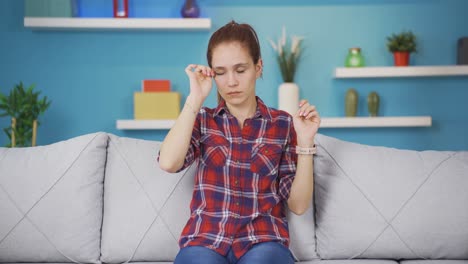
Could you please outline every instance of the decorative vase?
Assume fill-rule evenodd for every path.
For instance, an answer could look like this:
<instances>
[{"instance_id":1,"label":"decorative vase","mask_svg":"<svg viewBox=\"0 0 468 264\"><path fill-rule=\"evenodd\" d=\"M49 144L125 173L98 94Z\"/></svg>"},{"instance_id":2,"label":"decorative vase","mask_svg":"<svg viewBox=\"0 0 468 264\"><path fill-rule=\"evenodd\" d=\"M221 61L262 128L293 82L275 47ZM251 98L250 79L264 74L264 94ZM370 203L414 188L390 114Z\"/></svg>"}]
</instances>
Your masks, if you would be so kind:
<instances>
[{"instance_id":1,"label":"decorative vase","mask_svg":"<svg viewBox=\"0 0 468 264\"><path fill-rule=\"evenodd\" d=\"M182 17L187 18L198 18L200 14L200 10L196 2L196 0L186 0L181 10L181 13Z\"/></svg>"},{"instance_id":2,"label":"decorative vase","mask_svg":"<svg viewBox=\"0 0 468 264\"><path fill-rule=\"evenodd\" d=\"M358 94L356 90L352 88L351 88L347 90L345 97L345 114L347 117L351 117L356 116L357 112L358 100Z\"/></svg>"},{"instance_id":3,"label":"decorative vase","mask_svg":"<svg viewBox=\"0 0 468 264\"><path fill-rule=\"evenodd\" d=\"M393 52L394 58L394 65L397 66L408 66L409 64L409 58L410 53L408 52Z\"/></svg>"},{"instance_id":4,"label":"decorative vase","mask_svg":"<svg viewBox=\"0 0 468 264\"><path fill-rule=\"evenodd\" d=\"M373 91L368 94L367 100L369 115L373 117L377 116L378 114L380 100L378 95L377 93Z\"/></svg>"},{"instance_id":5,"label":"decorative vase","mask_svg":"<svg viewBox=\"0 0 468 264\"><path fill-rule=\"evenodd\" d=\"M113 3L114 18L128 18L128 0L114 0Z\"/></svg>"},{"instance_id":6,"label":"decorative vase","mask_svg":"<svg viewBox=\"0 0 468 264\"><path fill-rule=\"evenodd\" d=\"M297 84L296 83L286 82L287 83L283 83L279 86L278 97L278 108L287 112L292 115L296 114L297 111L299 106L299 88Z\"/></svg>"},{"instance_id":7,"label":"decorative vase","mask_svg":"<svg viewBox=\"0 0 468 264\"><path fill-rule=\"evenodd\" d=\"M364 58L361 53L361 49L358 47L353 47L355 48L350 48L347 56L345 62L345 66L348 67L361 67L365 66Z\"/></svg>"}]
</instances>

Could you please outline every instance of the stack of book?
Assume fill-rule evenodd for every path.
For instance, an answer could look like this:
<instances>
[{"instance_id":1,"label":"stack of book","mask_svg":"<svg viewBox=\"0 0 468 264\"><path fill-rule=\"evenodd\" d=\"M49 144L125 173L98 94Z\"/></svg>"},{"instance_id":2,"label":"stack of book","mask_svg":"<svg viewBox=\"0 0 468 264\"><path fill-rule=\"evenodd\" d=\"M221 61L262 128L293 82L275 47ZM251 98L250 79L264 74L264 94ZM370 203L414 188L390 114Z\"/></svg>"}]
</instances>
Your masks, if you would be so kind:
<instances>
[{"instance_id":1,"label":"stack of book","mask_svg":"<svg viewBox=\"0 0 468 264\"><path fill-rule=\"evenodd\" d=\"M169 80L142 80L142 92L134 92L134 119L176 119L180 112L180 99L181 101L180 93L171 91L171 84Z\"/></svg>"},{"instance_id":2,"label":"stack of book","mask_svg":"<svg viewBox=\"0 0 468 264\"><path fill-rule=\"evenodd\" d=\"M25 16L28 17L78 17L79 13L78 0L25 0Z\"/></svg>"}]
</instances>

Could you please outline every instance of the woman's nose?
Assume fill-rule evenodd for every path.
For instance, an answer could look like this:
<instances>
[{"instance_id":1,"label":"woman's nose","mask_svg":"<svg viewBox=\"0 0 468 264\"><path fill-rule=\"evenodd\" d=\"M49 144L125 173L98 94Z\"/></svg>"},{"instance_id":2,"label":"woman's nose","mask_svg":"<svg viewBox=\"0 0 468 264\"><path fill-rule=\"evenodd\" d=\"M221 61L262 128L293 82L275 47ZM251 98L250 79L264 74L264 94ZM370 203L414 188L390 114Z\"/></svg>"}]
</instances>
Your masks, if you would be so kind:
<instances>
[{"instance_id":1,"label":"woman's nose","mask_svg":"<svg viewBox=\"0 0 468 264\"><path fill-rule=\"evenodd\" d=\"M228 86L233 87L238 85L238 82L236 77L234 73L228 73Z\"/></svg>"}]
</instances>

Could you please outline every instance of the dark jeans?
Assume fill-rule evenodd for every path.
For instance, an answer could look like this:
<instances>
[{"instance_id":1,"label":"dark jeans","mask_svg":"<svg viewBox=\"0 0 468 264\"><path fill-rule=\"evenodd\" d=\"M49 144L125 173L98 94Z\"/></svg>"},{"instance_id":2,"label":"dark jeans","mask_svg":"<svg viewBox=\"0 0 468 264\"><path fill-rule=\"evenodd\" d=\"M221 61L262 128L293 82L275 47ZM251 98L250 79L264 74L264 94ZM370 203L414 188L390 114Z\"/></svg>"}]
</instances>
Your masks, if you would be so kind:
<instances>
[{"instance_id":1,"label":"dark jeans","mask_svg":"<svg viewBox=\"0 0 468 264\"><path fill-rule=\"evenodd\" d=\"M181 249L175 259L174 264L293 264L294 260L291 253L288 248L281 244L276 242L265 242L256 244L238 260L233 253L231 249L225 257L213 250L199 246L191 246Z\"/></svg>"}]
</instances>

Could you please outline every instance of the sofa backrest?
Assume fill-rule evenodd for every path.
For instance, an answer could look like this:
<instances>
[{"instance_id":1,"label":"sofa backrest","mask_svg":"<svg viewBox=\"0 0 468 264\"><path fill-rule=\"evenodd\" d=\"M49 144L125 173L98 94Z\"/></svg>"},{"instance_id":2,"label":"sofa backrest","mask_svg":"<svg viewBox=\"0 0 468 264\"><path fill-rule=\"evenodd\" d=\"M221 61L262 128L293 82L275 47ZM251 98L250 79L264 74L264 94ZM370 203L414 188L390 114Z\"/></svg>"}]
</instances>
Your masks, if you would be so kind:
<instances>
[{"instance_id":1,"label":"sofa backrest","mask_svg":"<svg viewBox=\"0 0 468 264\"><path fill-rule=\"evenodd\" d=\"M155 261L173 261L179 249L178 240L182 230L190 216L189 206L194 186L194 177L196 170L196 163L182 172L174 174L168 173L161 170L156 160L161 142L121 137L110 134L105 175L104 194L104 213L102 233L102 261L109 263ZM303 216L289 215L291 234L291 248L295 256L301 259L316 259L313 214L313 210L311 209Z\"/></svg>"},{"instance_id":2,"label":"sofa backrest","mask_svg":"<svg viewBox=\"0 0 468 264\"><path fill-rule=\"evenodd\" d=\"M468 152L416 151L362 145L344 141L322 135L317 135L318 152L314 159L315 177L315 201L317 250L322 259L370 258L379 259L468 259Z\"/></svg>"},{"instance_id":3,"label":"sofa backrest","mask_svg":"<svg viewBox=\"0 0 468 264\"><path fill-rule=\"evenodd\" d=\"M103 189L104 169L108 136L104 133L96 133L77 137L68 140L45 146L25 148L0 148L0 262L66 262L99 263L102 214L103 205L102 201Z\"/></svg>"},{"instance_id":4,"label":"sofa backrest","mask_svg":"<svg viewBox=\"0 0 468 264\"><path fill-rule=\"evenodd\" d=\"M109 263L120 263L128 261L173 261L179 249L178 240L181 231L189 217L189 203L192 195L194 166L175 174L165 172L160 169L156 160L160 145L160 142L121 137L110 134L105 175L104 196L104 214L102 232L102 261Z\"/></svg>"}]
</instances>

